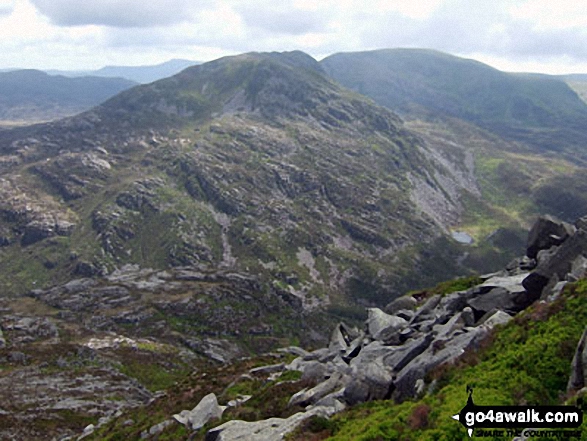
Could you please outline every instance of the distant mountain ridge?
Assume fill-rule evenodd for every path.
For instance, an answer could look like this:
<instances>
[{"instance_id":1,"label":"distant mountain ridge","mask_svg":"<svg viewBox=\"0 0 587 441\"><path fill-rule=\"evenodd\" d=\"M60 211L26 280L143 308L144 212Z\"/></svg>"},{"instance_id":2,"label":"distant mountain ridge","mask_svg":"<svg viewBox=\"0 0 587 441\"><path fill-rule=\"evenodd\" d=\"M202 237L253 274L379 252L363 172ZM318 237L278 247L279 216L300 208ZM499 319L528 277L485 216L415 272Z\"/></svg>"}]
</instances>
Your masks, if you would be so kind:
<instances>
[{"instance_id":1,"label":"distant mountain ridge","mask_svg":"<svg viewBox=\"0 0 587 441\"><path fill-rule=\"evenodd\" d=\"M105 78L93 77L69 78L62 76L54 76L38 70L17 70L0 73L0 120L9 121L39 121L55 119L76 114L95 106L122 91L136 85L136 83L122 78Z\"/></svg>"},{"instance_id":2,"label":"distant mountain ridge","mask_svg":"<svg viewBox=\"0 0 587 441\"><path fill-rule=\"evenodd\" d=\"M196 61L181 59L173 59L168 61L154 65L132 66L106 66L97 70L81 71L50 70L46 73L53 74L57 74L72 77L88 76L107 77L117 77L124 78L139 83L150 83L154 81L174 75L186 68L200 63Z\"/></svg>"},{"instance_id":3,"label":"distant mountain ridge","mask_svg":"<svg viewBox=\"0 0 587 441\"><path fill-rule=\"evenodd\" d=\"M584 128L587 124L587 106L561 78L547 75L505 73L477 61L457 57L432 50L416 49L385 49L375 51L333 54L320 62L327 73L343 85L372 98L378 103L395 111L408 118L456 117L490 130L509 140L527 142L546 151L552 150L563 152L569 149L575 154L581 151L587 139Z\"/></svg>"}]
</instances>

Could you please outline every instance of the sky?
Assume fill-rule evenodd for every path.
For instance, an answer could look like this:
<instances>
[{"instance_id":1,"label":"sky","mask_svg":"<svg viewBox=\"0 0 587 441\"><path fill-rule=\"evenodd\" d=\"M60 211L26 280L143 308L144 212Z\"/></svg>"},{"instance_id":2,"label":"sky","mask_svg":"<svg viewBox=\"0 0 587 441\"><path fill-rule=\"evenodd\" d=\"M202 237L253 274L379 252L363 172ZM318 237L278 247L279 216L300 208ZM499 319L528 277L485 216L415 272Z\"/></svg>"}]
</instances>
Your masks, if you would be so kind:
<instances>
[{"instance_id":1,"label":"sky","mask_svg":"<svg viewBox=\"0 0 587 441\"><path fill-rule=\"evenodd\" d=\"M203 62L244 52L302 50L319 60L333 53L402 47L434 49L481 61L501 70L549 73L587 73L587 1L582 0L227 0L0 0L0 68L21 68L89 70L109 65L150 65L177 58Z\"/></svg>"}]
</instances>

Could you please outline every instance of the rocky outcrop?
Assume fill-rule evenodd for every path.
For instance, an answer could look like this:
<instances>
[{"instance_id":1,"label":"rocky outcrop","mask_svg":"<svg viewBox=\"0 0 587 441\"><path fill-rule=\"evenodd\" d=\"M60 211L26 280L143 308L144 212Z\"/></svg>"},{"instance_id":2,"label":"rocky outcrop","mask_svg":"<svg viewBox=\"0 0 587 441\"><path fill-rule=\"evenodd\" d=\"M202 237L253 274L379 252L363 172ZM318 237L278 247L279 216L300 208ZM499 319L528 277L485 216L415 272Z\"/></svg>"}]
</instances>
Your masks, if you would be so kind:
<instances>
[{"instance_id":1,"label":"rocky outcrop","mask_svg":"<svg viewBox=\"0 0 587 441\"><path fill-rule=\"evenodd\" d=\"M555 288L559 282L575 281L587 272L587 218L582 218L577 221L575 226L571 226L565 223L549 217L540 219L533 228L533 235L536 239L530 244L528 254L536 254L537 267L523 280L523 286L531 299L544 298L556 293ZM556 290L560 291L560 284Z\"/></svg>"},{"instance_id":2,"label":"rocky outcrop","mask_svg":"<svg viewBox=\"0 0 587 441\"><path fill-rule=\"evenodd\" d=\"M218 402L215 394L212 393L205 396L191 411L185 410L173 416L173 417L178 423L182 424L192 431L197 430L204 426L209 420L220 418L222 415L224 409L218 405Z\"/></svg>"}]
</instances>

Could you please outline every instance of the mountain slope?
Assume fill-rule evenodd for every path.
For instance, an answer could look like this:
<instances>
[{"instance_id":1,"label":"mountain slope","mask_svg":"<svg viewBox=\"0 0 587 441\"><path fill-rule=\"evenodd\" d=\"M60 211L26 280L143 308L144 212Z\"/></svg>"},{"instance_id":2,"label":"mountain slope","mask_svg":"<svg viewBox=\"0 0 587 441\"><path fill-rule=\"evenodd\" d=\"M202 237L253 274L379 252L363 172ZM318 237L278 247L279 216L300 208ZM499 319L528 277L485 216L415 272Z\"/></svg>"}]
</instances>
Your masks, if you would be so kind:
<instances>
[{"instance_id":1,"label":"mountain slope","mask_svg":"<svg viewBox=\"0 0 587 441\"><path fill-rule=\"evenodd\" d=\"M559 78L543 75L512 74L499 71L481 63L429 50L401 49L389 49L365 52L335 54L324 59L321 64L331 76L343 85L373 98L377 102L409 118L456 117L485 128L509 140L526 142L541 150L578 153L584 158L583 145L587 139L583 129L587 120L587 107L564 81Z\"/></svg>"},{"instance_id":2,"label":"mountain slope","mask_svg":"<svg viewBox=\"0 0 587 441\"><path fill-rule=\"evenodd\" d=\"M95 77L69 78L61 76L52 76L36 70L19 70L0 73L0 120L11 121L38 121L54 119L79 113L95 106L122 91L137 84L131 81L119 78L99 78Z\"/></svg>"},{"instance_id":3,"label":"mountain slope","mask_svg":"<svg viewBox=\"0 0 587 441\"><path fill-rule=\"evenodd\" d=\"M417 137L405 130L396 115L338 86L326 77L317 62L303 53L244 54L193 67L171 78L123 92L92 111L64 121L0 133L0 152L4 155L2 261L10 277L3 287L12 292L65 280L74 275L106 274L128 263L158 269L187 264L211 271L224 267L255 275L264 285L308 309L332 304L353 306L356 302L388 302L400 284L413 287L428 284L450 272L467 272L456 261L462 249L443 235L447 224L459 216L459 189L469 184L438 162ZM423 275L411 258L422 251L439 258ZM438 239L441 246L429 244Z\"/></svg>"}]
</instances>

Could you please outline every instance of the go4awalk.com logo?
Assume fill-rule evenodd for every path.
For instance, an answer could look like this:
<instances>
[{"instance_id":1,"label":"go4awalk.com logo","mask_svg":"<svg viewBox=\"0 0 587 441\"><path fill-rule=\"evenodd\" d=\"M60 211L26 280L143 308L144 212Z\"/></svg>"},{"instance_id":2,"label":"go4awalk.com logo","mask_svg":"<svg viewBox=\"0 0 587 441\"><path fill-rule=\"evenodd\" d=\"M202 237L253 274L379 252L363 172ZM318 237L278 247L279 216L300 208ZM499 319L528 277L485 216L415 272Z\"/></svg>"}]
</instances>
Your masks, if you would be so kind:
<instances>
[{"instance_id":1,"label":"go4awalk.com logo","mask_svg":"<svg viewBox=\"0 0 587 441\"><path fill-rule=\"evenodd\" d=\"M574 437L581 439L580 427L583 421L583 407L581 402L581 408L574 406L479 406L474 404L472 394L474 389L467 387L468 397L467 403L460 412L452 417L466 428L470 437L474 435L483 437L514 436L557 438L567 438ZM575 429L564 431L560 429Z\"/></svg>"}]
</instances>

